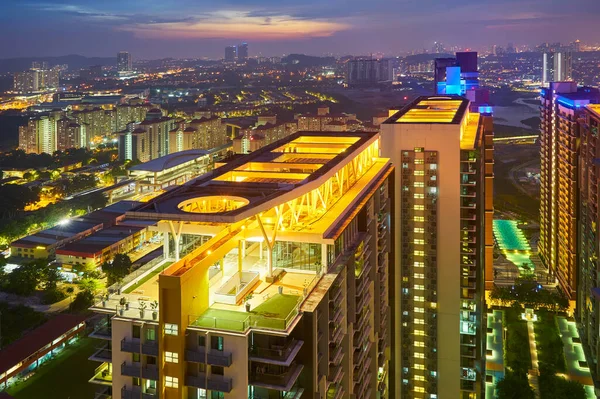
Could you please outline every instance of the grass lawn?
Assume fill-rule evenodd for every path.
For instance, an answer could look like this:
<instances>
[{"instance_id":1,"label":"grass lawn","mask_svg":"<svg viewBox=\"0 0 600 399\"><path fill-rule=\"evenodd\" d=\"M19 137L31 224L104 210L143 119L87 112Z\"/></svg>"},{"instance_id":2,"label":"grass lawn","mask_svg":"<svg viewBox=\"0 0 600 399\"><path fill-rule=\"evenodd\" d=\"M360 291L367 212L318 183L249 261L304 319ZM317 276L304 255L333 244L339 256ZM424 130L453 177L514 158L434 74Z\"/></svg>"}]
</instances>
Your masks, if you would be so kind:
<instances>
[{"instance_id":1,"label":"grass lawn","mask_svg":"<svg viewBox=\"0 0 600 399\"><path fill-rule=\"evenodd\" d=\"M237 331L243 331L252 326L276 329L286 329L286 319L298 303L300 297L294 295L276 294L249 312L242 312L225 310L210 308L197 320L192 324L199 327L216 328Z\"/></svg>"},{"instance_id":2,"label":"grass lawn","mask_svg":"<svg viewBox=\"0 0 600 399\"><path fill-rule=\"evenodd\" d=\"M521 320L515 309L508 308L504 310L505 316L504 323L507 327L507 336L504 350L505 358L505 364L517 373L527 373L531 366L531 361L528 330L526 321Z\"/></svg>"},{"instance_id":3,"label":"grass lawn","mask_svg":"<svg viewBox=\"0 0 600 399\"><path fill-rule=\"evenodd\" d=\"M158 274L160 273L172 264L174 262L165 262L163 265L152 272L135 284L132 285L125 290L124 289L123 293L128 294L132 292L154 277Z\"/></svg>"},{"instance_id":4,"label":"grass lawn","mask_svg":"<svg viewBox=\"0 0 600 399\"><path fill-rule=\"evenodd\" d=\"M539 320L534 325L535 337L539 361L553 366L556 371L561 373L566 371L566 365L564 353L563 343L560 337L554 314L549 312L540 310L538 313Z\"/></svg>"},{"instance_id":5,"label":"grass lawn","mask_svg":"<svg viewBox=\"0 0 600 399\"><path fill-rule=\"evenodd\" d=\"M98 386L88 383L99 363L89 361L88 357L95 352L96 348L99 344L98 340L86 337L81 339L76 343L66 348L53 359L42 365L28 380L10 388L7 392L16 399L31 399L35 398L54 399L66 399L93 398Z\"/></svg>"}]
</instances>

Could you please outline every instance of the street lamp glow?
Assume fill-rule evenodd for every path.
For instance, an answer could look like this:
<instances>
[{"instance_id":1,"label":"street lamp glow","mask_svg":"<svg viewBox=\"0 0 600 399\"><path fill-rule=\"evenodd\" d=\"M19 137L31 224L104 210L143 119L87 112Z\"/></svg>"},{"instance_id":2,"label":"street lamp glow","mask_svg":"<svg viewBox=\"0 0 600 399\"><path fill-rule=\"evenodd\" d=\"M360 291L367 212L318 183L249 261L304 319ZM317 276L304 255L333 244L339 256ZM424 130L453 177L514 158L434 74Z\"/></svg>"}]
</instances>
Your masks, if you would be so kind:
<instances>
[{"instance_id":1,"label":"street lamp glow","mask_svg":"<svg viewBox=\"0 0 600 399\"><path fill-rule=\"evenodd\" d=\"M58 225L63 226L67 225L68 223L69 225L69 219L67 218L68 219L63 219L58 222Z\"/></svg>"}]
</instances>

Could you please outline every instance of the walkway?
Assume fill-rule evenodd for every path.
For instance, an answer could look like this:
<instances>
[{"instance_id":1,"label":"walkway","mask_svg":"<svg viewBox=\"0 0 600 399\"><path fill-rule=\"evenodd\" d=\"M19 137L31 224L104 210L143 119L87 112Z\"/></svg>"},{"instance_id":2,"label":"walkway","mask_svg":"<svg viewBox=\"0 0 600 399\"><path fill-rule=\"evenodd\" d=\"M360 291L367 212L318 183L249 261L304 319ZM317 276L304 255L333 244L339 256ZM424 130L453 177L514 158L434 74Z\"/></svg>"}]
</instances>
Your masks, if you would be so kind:
<instances>
[{"instance_id":1,"label":"walkway","mask_svg":"<svg viewBox=\"0 0 600 399\"><path fill-rule=\"evenodd\" d=\"M487 315L487 334L486 357L486 398L495 398L495 387L498 381L502 380L504 377L503 328L503 316L504 312L500 310L495 310Z\"/></svg>"},{"instance_id":2,"label":"walkway","mask_svg":"<svg viewBox=\"0 0 600 399\"><path fill-rule=\"evenodd\" d=\"M537 399L540 397L539 385L538 381L539 373L539 367L535 337L533 321L529 320L528 319L527 323L529 342L532 367L529 371L528 376L530 384L533 388Z\"/></svg>"},{"instance_id":3,"label":"walkway","mask_svg":"<svg viewBox=\"0 0 600 399\"><path fill-rule=\"evenodd\" d=\"M579 382L583 384L586 390L587 395L589 399L596 399L593 382L585 357L576 326L575 322L567 320L565 317L559 316L557 318L560 334L563 342L566 361L568 378Z\"/></svg>"}]
</instances>

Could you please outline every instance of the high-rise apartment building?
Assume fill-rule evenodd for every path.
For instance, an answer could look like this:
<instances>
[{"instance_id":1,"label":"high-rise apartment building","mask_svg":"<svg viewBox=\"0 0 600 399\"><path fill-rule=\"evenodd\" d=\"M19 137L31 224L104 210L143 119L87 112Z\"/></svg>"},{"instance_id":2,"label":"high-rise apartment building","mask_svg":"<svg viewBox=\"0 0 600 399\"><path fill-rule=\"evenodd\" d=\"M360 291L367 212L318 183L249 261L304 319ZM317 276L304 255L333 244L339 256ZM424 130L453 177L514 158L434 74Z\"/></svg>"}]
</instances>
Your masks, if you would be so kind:
<instances>
[{"instance_id":1,"label":"high-rise apartment building","mask_svg":"<svg viewBox=\"0 0 600 399\"><path fill-rule=\"evenodd\" d=\"M71 117L80 125L85 126L88 139L89 140L107 137L115 132L115 121L114 123L115 112L98 107L71 112Z\"/></svg>"},{"instance_id":2,"label":"high-rise apartment building","mask_svg":"<svg viewBox=\"0 0 600 399\"><path fill-rule=\"evenodd\" d=\"M166 399L185 398L351 398L363 399L396 397L389 389L391 318L395 311L390 305L394 276L393 233L394 169L389 160L380 158L378 133L298 132L231 162L127 213L128 217L155 221L164 238L163 250L167 261L160 275L135 288L132 294L115 295L93 306L94 311L106 316L91 336L106 340L106 345L91 358L101 363L91 381L110 386L113 399L145 397Z\"/></svg>"},{"instance_id":3,"label":"high-rise apartment building","mask_svg":"<svg viewBox=\"0 0 600 399\"><path fill-rule=\"evenodd\" d=\"M457 52L455 58L439 58L435 60L434 76L436 85L435 89L437 94L459 95L466 96L468 91L479 87L478 56L478 52Z\"/></svg>"},{"instance_id":4,"label":"high-rise apartment building","mask_svg":"<svg viewBox=\"0 0 600 399\"><path fill-rule=\"evenodd\" d=\"M492 229L493 207L493 125L491 117L469 111L469 101L461 97L420 97L395 114L381 125L381 155L392 160L395 167L395 225L394 238L396 273L393 282L394 334L392 338L394 374L389 378L398 397L430 399L483 398L485 383L485 349L486 327L484 308L485 285L491 286L493 245Z\"/></svg>"},{"instance_id":5,"label":"high-rise apartment building","mask_svg":"<svg viewBox=\"0 0 600 399\"><path fill-rule=\"evenodd\" d=\"M60 85L59 81L60 71L59 67L47 68L47 63L44 63L45 69L33 68L27 71L14 73L14 90L21 93L26 93L58 89ZM34 65L38 65L36 62Z\"/></svg>"},{"instance_id":6,"label":"high-rise apartment building","mask_svg":"<svg viewBox=\"0 0 600 399\"><path fill-rule=\"evenodd\" d=\"M89 148L89 141L87 138L86 129L86 125L81 125L73 120L65 117L63 117L56 122L57 149L62 151L71 148Z\"/></svg>"},{"instance_id":7,"label":"high-rise apartment building","mask_svg":"<svg viewBox=\"0 0 600 399\"><path fill-rule=\"evenodd\" d=\"M237 47L235 46L227 46L225 49L225 54L224 61L228 63L233 63L236 61L237 57Z\"/></svg>"},{"instance_id":8,"label":"high-rise apartment building","mask_svg":"<svg viewBox=\"0 0 600 399\"><path fill-rule=\"evenodd\" d=\"M132 55L128 52L126 52L122 51L124 52L119 52L117 55L117 68L118 72L129 72L133 70L132 59Z\"/></svg>"},{"instance_id":9,"label":"high-rise apartment building","mask_svg":"<svg viewBox=\"0 0 600 399\"><path fill-rule=\"evenodd\" d=\"M243 63L247 62L248 58L248 44L246 43L242 43L237 46L237 61L241 63Z\"/></svg>"},{"instance_id":10,"label":"high-rise apartment building","mask_svg":"<svg viewBox=\"0 0 600 399\"><path fill-rule=\"evenodd\" d=\"M28 121L27 125L19 127L19 148L27 153L42 153L53 154L57 149L57 125L55 116L51 115L33 118Z\"/></svg>"},{"instance_id":11,"label":"high-rise apartment building","mask_svg":"<svg viewBox=\"0 0 600 399\"><path fill-rule=\"evenodd\" d=\"M345 124L350 121L354 121L357 119L355 114L338 113L340 114L330 113L330 108L327 106L320 106L318 109L316 114L312 113L294 115L298 125L298 131L325 131L327 125L333 122L341 122Z\"/></svg>"},{"instance_id":12,"label":"high-rise apartment building","mask_svg":"<svg viewBox=\"0 0 600 399\"><path fill-rule=\"evenodd\" d=\"M542 66L542 85L546 87L552 82L563 82L572 80L572 54L570 50L560 49L560 50L543 53Z\"/></svg>"},{"instance_id":13,"label":"high-rise apartment building","mask_svg":"<svg viewBox=\"0 0 600 399\"><path fill-rule=\"evenodd\" d=\"M389 59L359 58L347 61L346 81L348 86L364 86L373 85L382 82L388 82L393 80L393 68Z\"/></svg>"},{"instance_id":14,"label":"high-rise apartment building","mask_svg":"<svg viewBox=\"0 0 600 399\"><path fill-rule=\"evenodd\" d=\"M579 162L579 200L580 208L578 218L579 233L577 237L579 258L578 267L578 282L576 314L581 340L594 381L598 381L600 374L600 347L599 343L600 331L600 283L599 278L600 268L597 261L600 256L600 235L597 228L600 224L599 201L600 165L598 161L600 157L600 105L590 104L586 108L580 120L581 132L581 144Z\"/></svg>"},{"instance_id":15,"label":"high-rise apartment building","mask_svg":"<svg viewBox=\"0 0 600 399\"><path fill-rule=\"evenodd\" d=\"M577 236L578 210L580 129L578 119L582 117L586 105L600 102L600 95L597 89L577 88L576 82L554 82L541 90L541 100L540 149L541 153L540 196L540 236L538 247L540 258L565 293L571 300L575 300L577 285L578 243Z\"/></svg>"},{"instance_id":16,"label":"high-rise apartment building","mask_svg":"<svg viewBox=\"0 0 600 399\"><path fill-rule=\"evenodd\" d=\"M175 127L175 120L168 117L160 117L156 118L148 118L138 124L131 122L125 130L119 133L119 157L121 160L136 159L142 162L146 162L169 154L171 148L169 143L170 133ZM152 114L149 111L147 115Z\"/></svg>"}]
</instances>

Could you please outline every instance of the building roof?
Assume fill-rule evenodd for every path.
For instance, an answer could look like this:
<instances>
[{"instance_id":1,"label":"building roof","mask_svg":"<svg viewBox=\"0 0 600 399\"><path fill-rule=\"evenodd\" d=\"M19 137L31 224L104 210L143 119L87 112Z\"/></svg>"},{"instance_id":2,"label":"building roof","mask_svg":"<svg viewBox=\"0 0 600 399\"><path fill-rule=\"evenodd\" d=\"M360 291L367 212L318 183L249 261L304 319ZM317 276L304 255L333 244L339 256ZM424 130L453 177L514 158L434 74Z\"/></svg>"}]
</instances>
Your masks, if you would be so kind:
<instances>
[{"instance_id":1,"label":"building roof","mask_svg":"<svg viewBox=\"0 0 600 399\"><path fill-rule=\"evenodd\" d=\"M387 124L400 123L423 124L460 124L468 108L469 102L467 99L456 96L425 96L418 98L404 107L383 123Z\"/></svg>"},{"instance_id":2,"label":"building roof","mask_svg":"<svg viewBox=\"0 0 600 399\"><path fill-rule=\"evenodd\" d=\"M209 151L196 149L181 151L164 156L132 167L130 170L135 171L160 172L177 166L204 156L209 154Z\"/></svg>"},{"instance_id":3,"label":"building roof","mask_svg":"<svg viewBox=\"0 0 600 399\"><path fill-rule=\"evenodd\" d=\"M600 104L590 104L586 107L591 113L595 114L595 116L600 118Z\"/></svg>"},{"instance_id":4,"label":"building roof","mask_svg":"<svg viewBox=\"0 0 600 399\"><path fill-rule=\"evenodd\" d=\"M1 351L0 352L0 374L7 371L17 364L41 349L81 323L85 321L86 316L81 316L66 314L61 314L51 319L47 322L33 331L27 334Z\"/></svg>"},{"instance_id":5,"label":"building roof","mask_svg":"<svg viewBox=\"0 0 600 399\"><path fill-rule=\"evenodd\" d=\"M207 222L233 223L270 208L284 195L294 195L310 189L326 180L352 158L351 154L355 154L369 147L377 138L377 132L298 132L242 157L232 160L226 164L150 201L127 213L128 217L159 220L165 219ZM214 198L227 197L241 206L222 212L201 213L187 208L194 201L199 202L210 197L212 202ZM290 173L289 169L302 169L305 173Z\"/></svg>"}]
</instances>

